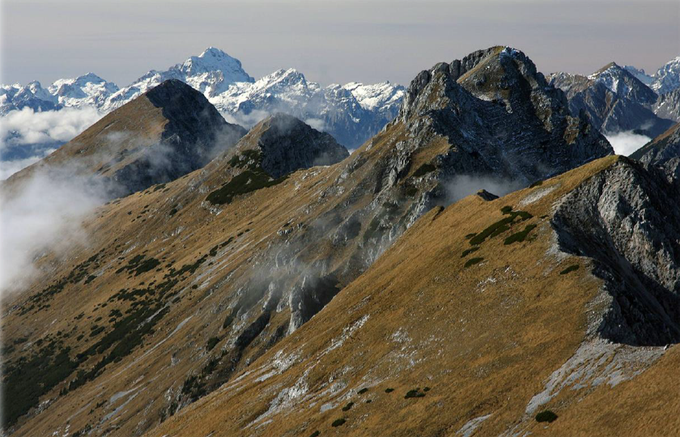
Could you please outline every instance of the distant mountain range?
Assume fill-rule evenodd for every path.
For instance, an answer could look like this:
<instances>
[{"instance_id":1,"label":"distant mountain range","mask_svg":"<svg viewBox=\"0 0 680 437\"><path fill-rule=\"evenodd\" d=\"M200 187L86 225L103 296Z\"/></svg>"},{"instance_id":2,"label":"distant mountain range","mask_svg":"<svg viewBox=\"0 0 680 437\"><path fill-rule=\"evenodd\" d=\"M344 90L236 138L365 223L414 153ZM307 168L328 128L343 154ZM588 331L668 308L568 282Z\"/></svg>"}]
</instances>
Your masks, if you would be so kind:
<instances>
[{"instance_id":1,"label":"distant mountain range","mask_svg":"<svg viewBox=\"0 0 680 437\"><path fill-rule=\"evenodd\" d=\"M618 133L631 131L652 138L662 133L680 119L680 113L669 110L679 105L678 94L672 92L680 88L680 57L663 66L654 76L648 76L643 71L630 66L622 67L613 62L588 76L565 73L553 73L548 77L551 84L562 89L569 99L571 111L575 114L584 111L596 127L606 135L614 135Z\"/></svg>"},{"instance_id":2,"label":"distant mountain range","mask_svg":"<svg viewBox=\"0 0 680 437\"><path fill-rule=\"evenodd\" d=\"M354 82L343 85L335 84L323 87L317 83L307 81L303 74L294 69L279 70L256 81L242 67L242 62L211 46L198 56L194 56L163 71L151 70L129 85L122 88L91 73L72 79L61 79L44 89L37 80L26 85L3 85L0 91L0 114L5 115L13 110L27 108L39 111L92 107L105 114L119 107L164 81L170 79L176 79L184 82L201 92L221 113L229 121L250 127L274 112L284 112L295 116L331 134L341 143L350 148L356 148L377 132L397 114L404 92L404 87L386 82L370 85Z\"/></svg>"}]
</instances>

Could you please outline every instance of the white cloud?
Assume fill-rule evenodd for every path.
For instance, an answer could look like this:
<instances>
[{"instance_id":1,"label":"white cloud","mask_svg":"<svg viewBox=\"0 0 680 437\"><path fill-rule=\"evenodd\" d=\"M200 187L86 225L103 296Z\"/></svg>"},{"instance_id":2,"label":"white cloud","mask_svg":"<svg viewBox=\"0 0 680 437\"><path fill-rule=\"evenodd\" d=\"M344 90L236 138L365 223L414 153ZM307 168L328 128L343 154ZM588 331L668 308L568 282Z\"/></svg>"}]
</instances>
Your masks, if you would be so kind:
<instances>
[{"instance_id":1,"label":"white cloud","mask_svg":"<svg viewBox=\"0 0 680 437\"><path fill-rule=\"evenodd\" d=\"M57 111L36 112L30 108L11 111L0 119L0 155L2 159L0 163L0 180L6 179L14 173L43 158L55 150L59 145L69 141L101 118L102 114L92 108L85 108L81 109L67 108Z\"/></svg>"},{"instance_id":2,"label":"white cloud","mask_svg":"<svg viewBox=\"0 0 680 437\"><path fill-rule=\"evenodd\" d=\"M632 131L628 131L605 137L612 146L616 154L627 156L631 154L651 140L651 138L647 136L634 133Z\"/></svg>"},{"instance_id":3,"label":"white cloud","mask_svg":"<svg viewBox=\"0 0 680 437\"><path fill-rule=\"evenodd\" d=\"M67 108L57 111L34 112L30 107L19 110L11 111L0 120L0 136L3 140L3 149L11 145L26 145L39 143L60 142L67 142L100 119L102 115L96 109L90 108L77 109Z\"/></svg>"},{"instance_id":4,"label":"white cloud","mask_svg":"<svg viewBox=\"0 0 680 437\"><path fill-rule=\"evenodd\" d=\"M325 131L326 126L324 120L317 118L309 118L305 120L304 121L304 122L313 128L319 131Z\"/></svg>"}]
</instances>

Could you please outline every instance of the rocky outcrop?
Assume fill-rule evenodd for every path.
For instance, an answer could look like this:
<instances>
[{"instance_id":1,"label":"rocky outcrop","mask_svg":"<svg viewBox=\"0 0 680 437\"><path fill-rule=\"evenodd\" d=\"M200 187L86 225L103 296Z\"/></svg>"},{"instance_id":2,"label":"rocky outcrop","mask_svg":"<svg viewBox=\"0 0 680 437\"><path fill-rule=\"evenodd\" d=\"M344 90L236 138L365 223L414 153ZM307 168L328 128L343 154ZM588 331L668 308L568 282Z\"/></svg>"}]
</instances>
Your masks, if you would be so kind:
<instances>
[{"instance_id":1,"label":"rocky outcrop","mask_svg":"<svg viewBox=\"0 0 680 437\"><path fill-rule=\"evenodd\" d=\"M275 178L279 178L297 170L321 165L323 166L337 163L349 156L347 149L336 142L330 134L319 132L295 117L282 113L278 113L257 124L243 140L244 147L237 147L240 153L249 150L258 150L262 155L261 166L265 172Z\"/></svg>"},{"instance_id":2,"label":"rocky outcrop","mask_svg":"<svg viewBox=\"0 0 680 437\"><path fill-rule=\"evenodd\" d=\"M676 124L665 132L663 133L631 155L631 158L640 160L642 163L658 166L664 166L680 159L680 124Z\"/></svg>"},{"instance_id":3,"label":"rocky outcrop","mask_svg":"<svg viewBox=\"0 0 680 437\"><path fill-rule=\"evenodd\" d=\"M680 225L680 208L677 201L680 192L660 171L621 157L616 164L589 179L562 199L557 205L552 223L557 233L561 248L571 254L590 257L594 262L594 274L604 280L604 289L608 296L608 308L598 327L598 334L611 341L633 345L663 345L680 341Z\"/></svg>"},{"instance_id":4,"label":"rocky outcrop","mask_svg":"<svg viewBox=\"0 0 680 437\"><path fill-rule=\"evenodd\" d=\"M528 57L521 52L510 48L497 47L483 51L479 51L451 64L438 64L433 69L421 72L408 89L406 100L399 117L402 121L409 124L415 140L422 143L428 135L446 137L451 149L440 156L438 168L449 178L457 174L490 175L520 181L520 185L560 173L613 152L604 138L583 119L571 117L563 92L550 86Z\"/></svg>"}]
</instances>

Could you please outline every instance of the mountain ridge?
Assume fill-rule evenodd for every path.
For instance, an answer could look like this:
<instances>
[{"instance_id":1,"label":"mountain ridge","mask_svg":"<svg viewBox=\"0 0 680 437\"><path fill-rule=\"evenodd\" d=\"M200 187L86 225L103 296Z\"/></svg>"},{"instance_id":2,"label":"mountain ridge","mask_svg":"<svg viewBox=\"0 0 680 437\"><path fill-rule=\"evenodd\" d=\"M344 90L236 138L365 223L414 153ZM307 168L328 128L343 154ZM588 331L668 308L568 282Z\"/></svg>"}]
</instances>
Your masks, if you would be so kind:
<instances>
[{"instance_id":1,"label":"mountain ridge","mask_svg":"<svg viewBox=\"0 0 680 437\"><path fill-rule=\"evenodd\" d=\"M423 217L487 186L483 179L494 179L505 191L540 183L545 178L613 153L607 141L584 119L571 117L563 92L548 85L527 56L509 47L492 47L448 64L442 63L420 73L411 84L399 116L352 154L331 166L299 169L277 179L259 152L265 120L231 148L200 168L179 178L109 202L84 219L83 232L91 237L86 247L75 247L65 262L50 252L38 260L38 268L52 273L38 278L26 293L15 295L3 320L6 339L42 338L34 353L17 342L8 358L14 393L40 393L35 399L52 399L47 410L31 409L37 403L22 403L16 415L18 432L40 434L54 429L54 414L68 414L74 430L101 434L115 420L118 434L142 433L228 382L283 340L323 314L326 308ZM16 369L59 361L67 364L53 381L22 380ZM116 410L128 390L143 384L144 395ZM531 217L519 212L510 216L519 223ZM58 312L61 316L53 326L43 324ZM316 133L318 141L331 141L324 134Z\"/></svg>"}]
</instances>

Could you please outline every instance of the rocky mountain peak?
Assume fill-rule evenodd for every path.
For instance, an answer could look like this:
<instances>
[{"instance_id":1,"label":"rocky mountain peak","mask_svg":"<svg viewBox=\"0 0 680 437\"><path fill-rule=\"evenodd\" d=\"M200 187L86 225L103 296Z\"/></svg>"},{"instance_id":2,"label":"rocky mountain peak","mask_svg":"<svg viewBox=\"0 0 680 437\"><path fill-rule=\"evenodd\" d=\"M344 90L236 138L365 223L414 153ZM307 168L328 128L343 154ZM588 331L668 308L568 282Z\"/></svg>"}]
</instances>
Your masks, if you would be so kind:
<instances>
[{"instance_id":1,"label":"rocky mountain peak","mask_svg":"<svg viewBox=\"0 0 680 437\"><path fill-rule=\"evenodd\" d=\"M636 77L633 73L613 62L611 62L599 70L588 77L591 80L602 83L605 86L619 97L627 98L644 105L651 105L656 101L657 97L656 93Z\"/></svg>"},{"instance_id":2,"label":"rocky mountain peak","mask_svg":"<svg viewBox=\"0 0 680 437\"><path fill-rule=\"evenodd\" d=\"M673 123L666 119L671 117L661 117L654 112L660 114L664 111L653 107L657 101L657 94L628 69L620 67L617 63L610 63L587 77L565 73L555 73L549 76L550 84L564 91L569 101L569 107L573 115L577 115L582 112L588 116L590 122L599 130L606 135L615 135L622 132L633 131L652 137L664 132ZM674 105L671 102L666 108L671 109Z\"/></svg>"},{"instance_id":3,"label":"rocky mountain peak","mask_svg":"<svg viewBox=\"0 0 680 437\"><path fill-rule=\"evenodd\" d=\"M507 47L494 47L475 52L450 64L440 63L418 75L409 86L398 120L407 125L413 137L444 136L452 146L446 166L450 172L494 173L503 174L513 179L522 178L525 183L564 171L586 161L612 153L611 146L585 119L571 116L566 99L562 91L549 85L530 59L523 52ZM508 168L512 168L512 176L508 172Z\"/></svg>"},{"instance_id":4,"label":"rocky mountain peak","mask_svg":"<svg viewBox=\"0 0 680 437\"><path fill-rule=\"evenodd\" d=\"M188 76L208 73L221 72L223 76L223 80L230 83L239 82L254 82L254 79L243 70L241 62L237 59L230 56L220 49L213 47L209 47L198 56L192 56L185 61L180 65L174 66Z\"/></svg>"},{"instance_id":5,"label":"rocky mountain peak","mask_svg":"<svg viewBox=\"0 0 680 437\"><path fill-rule=\"evenodd\" d=\"M439 63L429 70L421 72L411 84L408 90L404 105L404 111L408 114L409 108L421 93L426 90L428 84L438 83L436 87L439 93L448 89L455 89L454 84L460 85L471 96L482 101L493 101L504 104L511 113L513 105L525 103L531 99L531 94L550 100L543 103L554 109L567 106L563 96L548 85L543 75L537 71L533 62L521 51L509 47L498 46L474 52L460 60L454 60L451 64ZM435 89L427 90L426 106L441 103L446 107L446 103L436 97Z\"/></svg>"}]
</instances>

